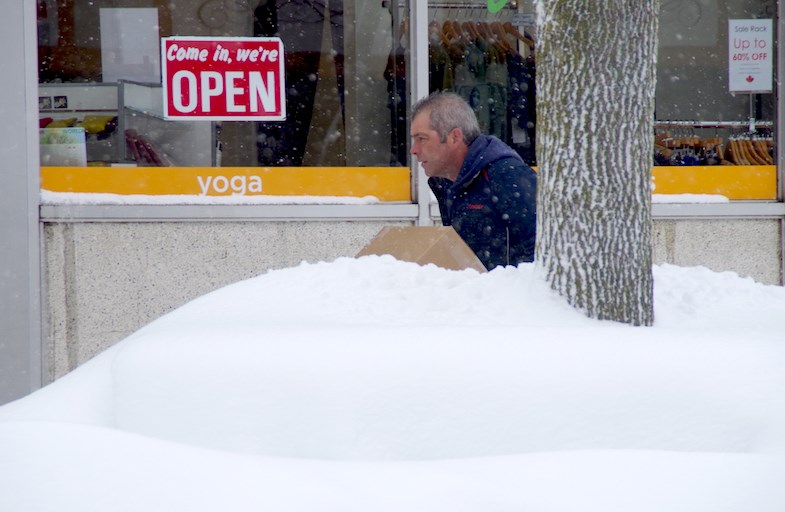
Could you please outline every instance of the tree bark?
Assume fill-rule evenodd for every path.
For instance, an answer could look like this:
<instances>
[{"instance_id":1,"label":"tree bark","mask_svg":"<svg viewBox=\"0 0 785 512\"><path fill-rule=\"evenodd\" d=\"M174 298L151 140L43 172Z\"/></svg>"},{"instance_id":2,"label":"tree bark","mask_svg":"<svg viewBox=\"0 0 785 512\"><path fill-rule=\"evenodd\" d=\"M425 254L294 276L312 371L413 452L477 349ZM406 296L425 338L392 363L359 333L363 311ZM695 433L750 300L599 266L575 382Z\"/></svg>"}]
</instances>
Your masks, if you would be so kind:
<instances>
[{"instance_id":1,"label":"tree bark","mask_svg":"<svg viewBox=\"0 0 785 512\"><path fill-rule=\"evenodd\" d=\"M571 304L593 318L611 320L637 325L653 324L653 284L651 264L651 168L653 164L653 128L658 0L538 0L537 17L539 45L537 55L537 113L538 213L536 261L551 286Z\"/></svg>"}]
</instances>

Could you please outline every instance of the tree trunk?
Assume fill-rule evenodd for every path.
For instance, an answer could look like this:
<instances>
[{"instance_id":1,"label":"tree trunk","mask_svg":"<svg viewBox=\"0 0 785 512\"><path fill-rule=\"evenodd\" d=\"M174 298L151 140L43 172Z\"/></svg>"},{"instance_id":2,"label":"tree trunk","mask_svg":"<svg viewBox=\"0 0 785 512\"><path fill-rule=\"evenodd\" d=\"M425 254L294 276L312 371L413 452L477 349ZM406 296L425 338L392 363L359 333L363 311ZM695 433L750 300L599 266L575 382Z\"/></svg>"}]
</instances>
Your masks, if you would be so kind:
<instances>
[{"instance_id":1,"label":"tree trunk","mask_svg":"<svg viewBox=\"0 0 785 512\"><path fill-rule=\"evenodd\" d=\"M538 214L536 262L553 288L590 317L640 325L653 324L653 284L651 264L651 168L653 164L653 109L659 0L540 0L538 4L537 105Z\"/></svg>"}]
</instances>

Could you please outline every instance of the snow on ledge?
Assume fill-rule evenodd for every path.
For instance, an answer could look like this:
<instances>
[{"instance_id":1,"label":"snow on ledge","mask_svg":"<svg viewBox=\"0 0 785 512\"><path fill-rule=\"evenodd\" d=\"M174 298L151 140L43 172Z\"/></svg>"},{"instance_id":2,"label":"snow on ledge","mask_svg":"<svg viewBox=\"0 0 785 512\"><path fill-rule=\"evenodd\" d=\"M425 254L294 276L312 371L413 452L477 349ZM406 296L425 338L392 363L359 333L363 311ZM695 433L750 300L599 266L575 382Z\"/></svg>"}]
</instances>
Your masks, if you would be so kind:
<instances>
[{"instance_id":1,"label":"snow on ledge","mask_svg":"<svg viewBox=\"0 0 785 512\"><path fill-rule=\"evenodd\" d=\"M358 197L344 196L282 196L260 195L253 196L241 195L219 196L183 195L126 195L106 193L85 193L55 192L41 189L41 204L50 205L221 205L226 204L230 205L289 204L302 204L306 205L318 204L363 205L380 203L379 199L373 196Z\"/></svg>"},{"instance_id":2,"label":"snow on ledge","mask_svg":"<svg viewBox=\"0 0 785 512\"><path fill-rule=\"evenodd\" d=\"M729 203L730 199L726 196L714 194L652 194L652 203L666 204L681 203Z\"/></svg>"},{"instance_id":3,"label":"snow on ledge","mask_svg":"<svg viewBox=\"0 0 785 512\"><path fill-rule=\"evenodd\" d=\"M233 205L285 204L290 205L298 204L309 205L318 204L363 205L380 203L379 199L374 196L355 197L347 196L281 196L261 195L251 196L241 195L219 196L183 195L127 195L104 193L83 193L55 192L41 189L41 204L50 205L220 205L224 204ZM652 202L661 204L668 203L729 203L730 199L725 196L710 194L652 194Z\"/></svg>"}]
</instances>

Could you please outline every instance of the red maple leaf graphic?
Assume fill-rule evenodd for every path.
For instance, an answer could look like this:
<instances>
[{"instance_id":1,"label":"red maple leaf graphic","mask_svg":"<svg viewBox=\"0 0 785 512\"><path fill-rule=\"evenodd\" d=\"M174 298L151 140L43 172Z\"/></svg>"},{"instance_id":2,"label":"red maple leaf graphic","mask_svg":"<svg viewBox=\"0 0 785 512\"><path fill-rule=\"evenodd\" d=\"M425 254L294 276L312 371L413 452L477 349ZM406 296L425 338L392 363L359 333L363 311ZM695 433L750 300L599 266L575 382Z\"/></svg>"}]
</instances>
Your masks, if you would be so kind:
<instances>
[{"instance_id":1,"label":"red maple leaf graphic","mask_svg":"<svg viewBox=\"0 0 785 512\"><path fill-rule=\"evenodd\" d=\"M754 78L750 75L749 74L747 78L746 76L746 80L749 84L750 83L754 81Z\"/></svg>"}]
</instances>

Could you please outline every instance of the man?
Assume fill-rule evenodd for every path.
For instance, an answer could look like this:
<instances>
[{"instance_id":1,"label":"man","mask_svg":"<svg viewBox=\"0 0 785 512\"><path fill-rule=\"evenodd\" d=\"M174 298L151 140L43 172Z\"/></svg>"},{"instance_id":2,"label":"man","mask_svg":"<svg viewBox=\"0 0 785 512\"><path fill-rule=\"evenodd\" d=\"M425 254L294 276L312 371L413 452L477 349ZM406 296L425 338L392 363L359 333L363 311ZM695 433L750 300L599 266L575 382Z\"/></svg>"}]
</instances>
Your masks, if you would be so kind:
<instances>
[{"instance_id":1,"label":"man","mask_svg":"<svg viewBox=\"0 0 785 512\"><path fill-rule=\"evenodd\" d=\"M438 201L443 225L452 226L488 269L501 265L516 265L522 262L532 262L534 257L536 214L536 174L520 157L517 153L496 137L482 135L474 112L464 99L454 93L435 93L416 103L413 109L411 127L412 146L411 153L416 156L429 178L428 182Z\"/></svg>"}]
</instances>

